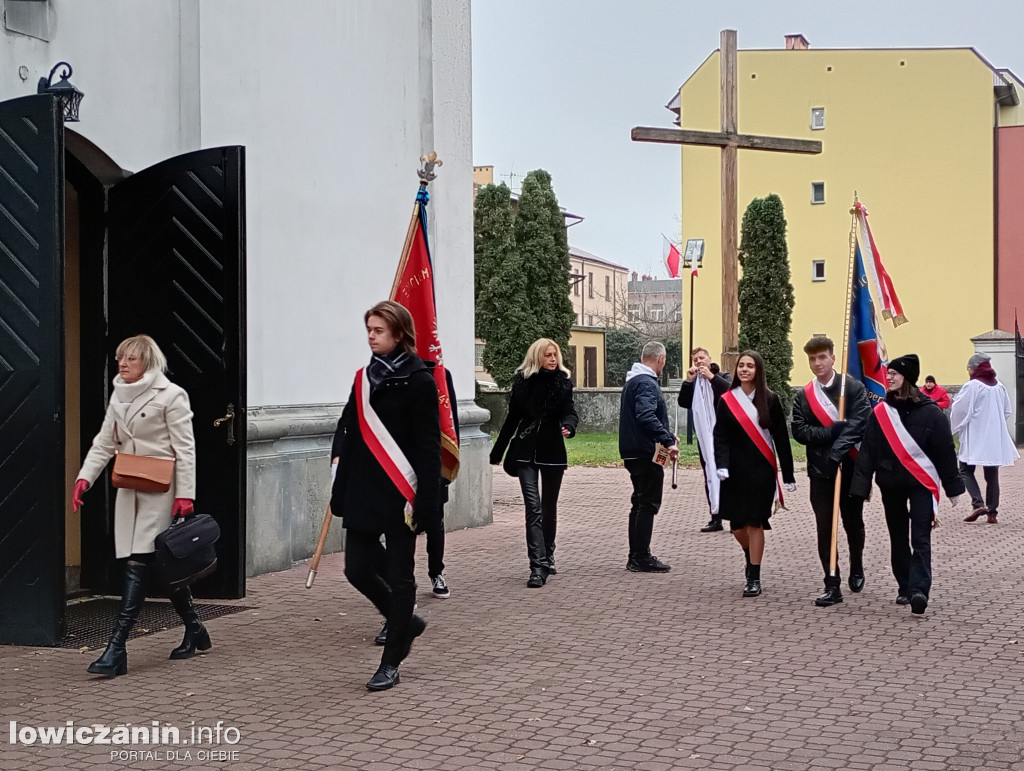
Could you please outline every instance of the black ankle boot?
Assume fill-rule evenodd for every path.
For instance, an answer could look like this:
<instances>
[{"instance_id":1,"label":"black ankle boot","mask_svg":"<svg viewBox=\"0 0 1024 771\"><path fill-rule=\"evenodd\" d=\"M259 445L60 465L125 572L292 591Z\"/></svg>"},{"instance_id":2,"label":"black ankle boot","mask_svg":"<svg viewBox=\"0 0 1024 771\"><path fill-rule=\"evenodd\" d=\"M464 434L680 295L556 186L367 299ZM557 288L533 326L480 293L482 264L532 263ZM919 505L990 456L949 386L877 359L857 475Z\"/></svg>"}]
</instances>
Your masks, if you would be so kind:
<instances>
[{"instance_id":1,"label":"black ankle boot","mask_svg":"<svg viewBox=\"0 0 1024 771\"><path fill-rule=\"evenodd\" d=\"M144 602L149 571L149 566L143 563L127 562L124 569L122 595L118 613L115 619L113 632L106 648L99 658L88 667L88 673L113 677L127 673L126 641L130 631L137 619Z\"/></svg>"},{"instance_id":2,"label":"black ankle boot","mask_svg":"<svg viewBox=\"0 0 1024 771\"><path fill-rule=\"evenodd\" d=\"M182 644L171 652L169 658L173 660L187 659L193 657L197 649L204 651L208 650L213 646L208 632L199 617L193 603L193 599L189 587L184 587L171 592L170 597L172 603L185 625L185 632Z\"/></svg>"},{"instance_id":3,"label":"black ankle boot","mask_svg":"<svg viewBox=\"0 0 1024 771\"><path fill-rule=\"evenodd\" d=\"M834 577L830 576L825 578L825 590L823 594L816 598L814 602L817 607L827 607L844 602L841 587L841 579L838 574Z\"/></svg>"},{"instance_id":4,"label":"black ankle boot","mask_svg":"<svg viewBox=\"0 0 1024 771\"><path fill-rule=\"evenodd\" d=\"M746 584L743 593L743 597L755 597L761 595L760 566L752 564L748 566Z\"/></svg>"}]
</instances>

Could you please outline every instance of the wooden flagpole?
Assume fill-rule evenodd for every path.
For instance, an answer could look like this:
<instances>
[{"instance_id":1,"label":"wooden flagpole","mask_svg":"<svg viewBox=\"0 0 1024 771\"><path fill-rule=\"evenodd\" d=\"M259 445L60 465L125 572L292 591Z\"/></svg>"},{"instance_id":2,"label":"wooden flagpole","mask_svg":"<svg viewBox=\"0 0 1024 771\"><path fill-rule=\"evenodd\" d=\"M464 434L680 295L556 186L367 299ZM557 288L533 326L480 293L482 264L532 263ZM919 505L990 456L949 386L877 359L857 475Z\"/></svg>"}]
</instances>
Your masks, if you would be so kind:
<instances>
[{"instance_id":1,"label":"wooden flagpole","mask_svg":"<svg viewBox=\"0 0 1024 771\"><path fill-rule=\"evenodd\" d=\"M849 268L846 297L840 372L842 377L838 407L838 421L845 421L846 395L846 380L849 361L849 351L851 316L857 240L856 239L856 208L851 208L851 230L849 240L850 245ZM838 529L840 514L842 475L842 460L837 471L835 483L830 549L829 578L838 583L839 578L837 565L838 557ZM853 202L857 203L857 195L855 190Z\"/></svg>"}]
</instances>

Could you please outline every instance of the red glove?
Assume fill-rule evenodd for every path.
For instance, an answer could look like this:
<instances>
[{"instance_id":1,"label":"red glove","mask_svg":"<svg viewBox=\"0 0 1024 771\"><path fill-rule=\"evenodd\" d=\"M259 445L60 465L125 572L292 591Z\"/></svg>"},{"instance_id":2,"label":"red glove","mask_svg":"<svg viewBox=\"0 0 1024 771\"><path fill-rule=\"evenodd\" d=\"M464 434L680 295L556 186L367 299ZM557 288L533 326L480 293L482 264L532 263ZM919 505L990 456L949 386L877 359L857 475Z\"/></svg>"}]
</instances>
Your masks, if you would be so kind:
<instances>
[{"instance_id":1,"label":"red glove","mask_svg":"<svg viewBox=\"0 0 1024 771\"><path fill-rule=\"evenodd\" d=\"M180 498L175 498L172 510L172 519L179 516L184 517L194 513L194 505L192 499Z\"/></svg>"},{"instance_id":2,"label":"red glove","mask_svg":"<svg viewBox=\"0 0 1024 771\"><path fill-rule=\"evenodd\" d=\"M72 498L73 511L77 512L79 508L83 505L82 496L89 488L89 483L83 479L76 480Z\"/></svg>"}]
</instances>

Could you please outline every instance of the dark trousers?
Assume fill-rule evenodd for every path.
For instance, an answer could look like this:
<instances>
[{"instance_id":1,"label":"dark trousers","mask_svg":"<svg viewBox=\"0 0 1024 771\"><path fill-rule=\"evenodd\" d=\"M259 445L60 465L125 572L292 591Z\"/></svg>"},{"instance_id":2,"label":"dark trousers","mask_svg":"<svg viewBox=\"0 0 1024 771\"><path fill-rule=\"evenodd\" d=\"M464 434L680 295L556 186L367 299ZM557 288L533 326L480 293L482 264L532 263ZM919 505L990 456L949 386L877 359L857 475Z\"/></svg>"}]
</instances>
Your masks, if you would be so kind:
<instances>
[{"instance_id":1,"label":"dark trousers","mask_svg":"<svg viewBox=\"0 0 1024 771\"><path fill-rule=\"evenodd\" d=\"M897 582L900 595L909 596L917 592L929 596L932 580L931 557L931 534L933 514L932 495L921 485L910 488L882 489L882 500L891 542L891 561L893 574Z\"/></svg>"},{"instance_id":2,"label":"dark trousers","mask_svg":"<svg viewBox=\"0 0 1024 771\"><path fill-rule=\"evenodd\" d=\"M977 509L983 506L987 509L988 515L996 516L1000 498L999 471L999 466L983 466L983 472L987 490L983 501L981 491L975 476L976 466L960 462L959 467L961 476L964 480L967 491L971 498L973 508Z\"/></svg>"},{"instance_id":3,"label":"dark trousers","mask_svg":"<svg viewBox=\"0 0 1024 771\"><path fill-rule=\"evenodd\" d=\"M345 556L345 575L352 585L372 602L388 623L387 643L384 648L381 663L396 666L400 663L414 609L416 585L414 575L416 535L403 526L385 534L386 548L381 547L378 533L350 529L346 531Z\"/></svg>"},{"instance_id":4,"label":"dark trousers","mask_svg":"<svg viewBox=\"0 0 1024 771\"><path fill-rule=\"evenodd\" d=\"M444 508L442 504L438 513L430 527L426 531L426 548L428 559L428 575L432 579L443 573L445 566L443 561L445 544Z\"/></svg>"},{"instance_id":5,"label":"dark trousers","mask_svg":"<svg viewBox=\"0 0 1024 771\"><path fill-rule=\"evenodd\" d=\"M643 556L650 555L650 547L653 531L654 518L661 506L664 480L664 467L647 459L628 459L623 461L630 476L633 489L628 529L630 556Z\"/></svg>"},{"instance_id":6,"label":"dark trousers","mask_svg":"<svg viewBox=\"0 0 1024 771\"><path fill-rule=\"evenodd\" d=\"M852 458L843 462L840 495L840 512L843 528L846 534L848 543L851 575L863 575L863 553L865 542L865 527L863 517L863 500L849 495L854 469ZM810 502L816 518L817 540L819 556L825 576L828 576L831 550L832 521L834 501L835 478L810 478ZM837 555L837 576L839 573L839 564Z\"/></svg>"},{"instance_id":7,"label":"dark trousers","mask_svg":"<svg viewBox=\"0 0 1024 771\"><path fill-rule=\"evenodd\" d=\"M557 526L557 503L565 468L560 466L551 466L520 462L517 467L526 513L526 533L527 547L531 570L546 568L548 552L554 550Z\"/></svg>"}]
</instances>

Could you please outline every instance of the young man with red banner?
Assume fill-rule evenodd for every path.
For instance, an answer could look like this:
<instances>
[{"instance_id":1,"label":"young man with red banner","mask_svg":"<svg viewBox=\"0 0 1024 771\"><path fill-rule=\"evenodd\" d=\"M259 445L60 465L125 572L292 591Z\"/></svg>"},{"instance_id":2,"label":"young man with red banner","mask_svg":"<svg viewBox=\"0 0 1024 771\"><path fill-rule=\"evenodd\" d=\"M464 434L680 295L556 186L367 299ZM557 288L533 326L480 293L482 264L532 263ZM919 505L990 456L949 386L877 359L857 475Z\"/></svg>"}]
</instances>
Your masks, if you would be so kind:
<instances>
[{"instance_id":1,"label":"young man with red banner","mask_svg":"<svg viewBox=\"0 0 1024 771\"><path fill-rule=\"evenodd\" d=\"M331 510L346 527L345 574L352 585L370 599L387 621L388 631L380 666L366 686L371 690L387 690L399 682L398 667L409 653L413 640L425 630L426 622L414 614L416 584L414 578L416 535L430 528L440 509L441 437L437 387L431 365L417 357L415 327L409 311L397 302L383 301L365 313L365 320L371 357L367 366L359 370L336 432L332 454L339 459L331 497ZM385 537L386 549L381 553L380 538Z\"/></svg>"},{"instance_id":2,"label":"young man with red banner","mask_svg":"<svg viewBox=\"0 0 1024 771\"><path fill-rule=\"evenodd\" d=\"M835 371L836 360L833 341L825 335L815 335L803 347L814 376L796 395L793 405L791 426L794 439L807 447L807 471L810 482L810 502L815 515L819 556L824 572L825 592L814 601L817 606L826 607L843 602L839 569L830 575L831 538L836 479L840 477L840 512L849 547L849 587L854 593L861 592L865 583L863 560L865 529L863 515L863 499L849 496L855 460L871 413L871 405L864 385L859 381ZM844 377L846 405L845 420L839 421L838 405Z\"/></svg>"},{"instance_id":3,"label":"young man with red banner","mask_svg":"<svg viewBox=\"0 0 1024 771\"><path fill-rule=\"evenodd\" d=\"M879 487L891 541L892 570L898 586L897 605L911 605L914 614L923 614L928 604L932 579L931 554L931 533L943 489L954 507L966 488L960 475L949 421L933 401L923 397L916 384L921 372L918 357L913 353L889 361L886 373L888 388L885 398L872 412L856 463L850 494L861 499L869 498L873 475Z\"/></svg>"}]
</instances>

